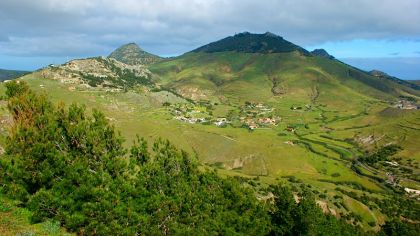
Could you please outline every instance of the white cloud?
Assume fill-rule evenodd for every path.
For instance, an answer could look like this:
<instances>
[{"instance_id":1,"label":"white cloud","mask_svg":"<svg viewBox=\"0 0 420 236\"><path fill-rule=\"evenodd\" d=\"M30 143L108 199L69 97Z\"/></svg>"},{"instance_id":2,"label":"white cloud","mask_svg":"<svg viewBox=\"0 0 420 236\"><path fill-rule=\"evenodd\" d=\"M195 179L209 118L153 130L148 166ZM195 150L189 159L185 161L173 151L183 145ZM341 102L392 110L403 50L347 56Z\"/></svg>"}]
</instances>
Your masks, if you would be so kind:
<instances>
[{"instance_id":1,"label":"white cloud","mask_svg":"<svg viewBox=\"0 0 420 236\"><path fill-rule=\"evenodd\" d=\"M305 46L331 41L359 39L420 39L420 0L317 0L178 0L74 0L70 1L56 0L1 0L0 5L0 17L1 39L11 39L1 43L0 54L19 54L66 55L78 53L107 53L109 49L130 41L138 42L145 48L159 54L171 54L184 52L211 41L245 30L256 32L272 31L292 41Z\"/></svg>"}]
</instances>

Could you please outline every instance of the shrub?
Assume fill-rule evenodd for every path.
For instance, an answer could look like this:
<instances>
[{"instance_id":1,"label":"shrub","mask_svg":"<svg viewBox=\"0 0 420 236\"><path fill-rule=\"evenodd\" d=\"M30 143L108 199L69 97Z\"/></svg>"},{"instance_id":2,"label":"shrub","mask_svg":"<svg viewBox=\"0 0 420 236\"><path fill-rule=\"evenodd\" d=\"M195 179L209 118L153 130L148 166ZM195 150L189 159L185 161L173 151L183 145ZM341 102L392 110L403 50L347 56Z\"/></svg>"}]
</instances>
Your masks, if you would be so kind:
<instances>
[{"instance_id":1,"label":"shrub","mask_svg":"<svg viewBox=\"0 0 420 236\"><path fill-rule=\"evenodd\" d=\"M336 173L331 174L332 177L337 177L341 176L340 173L334 172Z\"/></svg>"}]
</instances>

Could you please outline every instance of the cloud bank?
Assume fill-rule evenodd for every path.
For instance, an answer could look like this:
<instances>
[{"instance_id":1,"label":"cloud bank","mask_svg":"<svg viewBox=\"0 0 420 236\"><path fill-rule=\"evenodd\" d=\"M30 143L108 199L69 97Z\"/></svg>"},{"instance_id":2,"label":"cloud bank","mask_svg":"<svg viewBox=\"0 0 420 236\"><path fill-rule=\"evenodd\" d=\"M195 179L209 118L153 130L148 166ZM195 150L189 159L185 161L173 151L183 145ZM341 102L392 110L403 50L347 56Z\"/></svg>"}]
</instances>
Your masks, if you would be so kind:
<instances>
[{"instance_id":1,"label":"cloud bank","mask_svg":"<svg viewBox=\"0 0 420 236\"><path fill-rule=\"evenodd\" d=\"M283 36L291 41L304 46L316 45L331 41L341 41L357 39L396 40L420 40L420 34L420 0L320 0L316 1L306 0L181 0L174 1L170 0L76 0L69 1L57 0L1 0L0 5L0 54L25 57L32 56L70 56L104 55L121 44L133 41L138 43L144 48L159 55L169 55L182 53L209 42L241 31L260 32L270 31Z\"/></svg>"}]
</instances>

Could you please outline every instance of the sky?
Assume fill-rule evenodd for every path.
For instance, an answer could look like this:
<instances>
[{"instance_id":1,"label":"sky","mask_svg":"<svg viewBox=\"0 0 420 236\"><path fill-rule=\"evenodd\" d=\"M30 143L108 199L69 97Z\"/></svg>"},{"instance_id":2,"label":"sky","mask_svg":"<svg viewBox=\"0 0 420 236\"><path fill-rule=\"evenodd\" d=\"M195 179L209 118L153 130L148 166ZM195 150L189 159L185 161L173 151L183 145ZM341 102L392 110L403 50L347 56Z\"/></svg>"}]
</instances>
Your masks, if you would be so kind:
<instances>
[{"instance_id":1,"label":"sky","mask_svg":"<svg viewBox=\"0 0 420 236\"><path fill-rule=\"evenodd\" d=\"M130 42L135 42L146 51L163 56L176 56L213 41L241 32L263 33L269 31L309 50L323 48L340 60L365 70L378 69L403 79L420 79L420 0L247 0L79 0L0 0L0 68L32 70L51 64L59 64L75 58L107 55L120 45Z\"/></svg>"}]
</instances>

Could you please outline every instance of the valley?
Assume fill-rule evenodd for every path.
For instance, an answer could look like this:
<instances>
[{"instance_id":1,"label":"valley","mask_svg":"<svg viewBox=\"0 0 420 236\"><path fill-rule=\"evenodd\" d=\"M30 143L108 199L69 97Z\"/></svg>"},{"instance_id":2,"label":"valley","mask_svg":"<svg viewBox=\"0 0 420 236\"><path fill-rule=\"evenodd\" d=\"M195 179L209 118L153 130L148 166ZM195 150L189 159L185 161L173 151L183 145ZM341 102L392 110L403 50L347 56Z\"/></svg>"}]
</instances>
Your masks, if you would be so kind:
<instances>
[{"instance_id":1,"label":"valley","mask_svg":"<svg viewBox=\"0 0 420 236\"><path fill-rule=\"evenodd\" d=\"M388 80L382 80L327 56L316 56L272 34L233 36L233 40L241 40L242 36L258 41L276 42L275 49L259 48L255 52L247 47L230 49L230 40L227 49L222 41L175 58L163 59L143 59L147 65L125 66L113 59L94 59L101 63L109 64L106 78L100 75L103 71L88 72L99 74L93 79L80 71L87 69L79 66L69 74L69 65L42 69L18 79L27 83L31 89L41 94L45 94L56 104L63 102L68 106L73 103L84 104L89 112L96 108L104 113L107 120L121 132L126 147L132 146L137 134L151 143L158 138L167 139L177 147L198 158L201 167L213 169L221 176L237 176L252 180L257 190L281 181L297 189L308 185L324 212L346 220L367 230L378 231L389 215L389 210L384 202L397 194L409 198L418 198L416 194L404 193L404 188L420 190L420 145L420 112L417 108L420 91ZM7 102L3 100L0 109L2 126L0 143L3 147L10 119L7 109ZM388 156L382 156L380 150L391 145L397 145L402 148ZM403 109L402 102L405 97L410 97L412 109ZM366 162L362 157L367 157L378 156L378 161ZM5 97L3 83L0 87L0 95ZM64 74L75 81L62 80ZM412 215L402 212L405 217L413 220ZM86 61L77 61L72 64L86 64Z\"/></svg>"}]
</instances>

